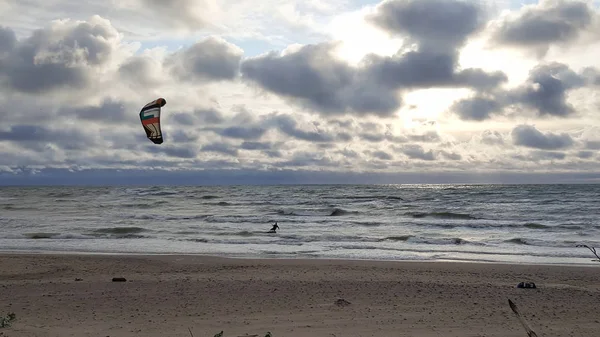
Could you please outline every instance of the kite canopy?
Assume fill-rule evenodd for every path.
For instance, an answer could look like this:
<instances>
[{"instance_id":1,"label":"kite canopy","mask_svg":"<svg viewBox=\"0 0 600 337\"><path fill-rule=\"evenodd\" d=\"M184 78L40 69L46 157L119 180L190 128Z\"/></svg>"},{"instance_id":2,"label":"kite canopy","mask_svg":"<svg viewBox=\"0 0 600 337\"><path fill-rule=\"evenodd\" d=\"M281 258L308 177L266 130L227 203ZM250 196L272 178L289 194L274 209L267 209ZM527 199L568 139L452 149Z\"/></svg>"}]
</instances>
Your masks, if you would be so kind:
<instances>
[{"instance_id":1,"label":"kite canopy","mask_svg":"<svg viewBox=\"0 0 600 337\"><path fill-rule=\"evenodd\" d=\"M145 131L147 136L153 143L158 144L162 144L163 140L160 123L160 118L161 108L166 104L166 100L163 98L159 98L155 100L148 103L141 109L140 114L140 119Z\"/></svg>"}]
</instances>

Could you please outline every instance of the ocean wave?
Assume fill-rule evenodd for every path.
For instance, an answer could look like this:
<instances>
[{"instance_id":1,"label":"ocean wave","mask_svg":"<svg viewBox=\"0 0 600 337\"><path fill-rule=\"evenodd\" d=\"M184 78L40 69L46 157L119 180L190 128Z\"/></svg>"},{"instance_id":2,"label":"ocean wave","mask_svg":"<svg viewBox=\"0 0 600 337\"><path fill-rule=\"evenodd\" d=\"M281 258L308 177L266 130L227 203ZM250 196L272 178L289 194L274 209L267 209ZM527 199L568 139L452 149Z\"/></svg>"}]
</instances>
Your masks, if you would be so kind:
<instances>
[{"instance_id":1,"label":"ocean wave","mask_svg":"<svg viewBox=\"0 0 600 337\"><path fill-rule=\"evenodd\" d=\"M431 218L448 219L467 220L471 220L482 219L468 214L449 212L409 212L405 214L414 218Z\"/></svg>"},{"instance_id":2,"label":"ocean wave","mask_svg":"<svg viewBox=\"0 0 600 337\"><path fill-rule=\"evenodd\" d=\"M551 228L551 226L541 224L537 223L525 223L523 226L523 227L533 229L544 229Z\"/></svg>"},{"instance_id":3,"label":"ocean wave","mask_svg":"<svg viewBox=\"0 0 600 337\"><path fill-rule=\"evenodd\" d=\"M213 195L205 195L201 196L197 197L197 198L206 200L215 199L221 198L219 196Z\"/></svg>"},{"instance_id":4,"label":"ocean wave","mask_svg":"<svg viewBox=\"0 0 600 337\"><path fill-rule=\"evenodd\" d=\"M60 198L65 198L69 197L74 196L74 193L70 192L50 192L46 194L47 197Z\"/></svg>"},{"instance_id":5,"label":"ocean wave","mask_svg":"<svg viewBox=\"0 0 600 337\"><path fill-rule=\"evenodd\" d=\"M358 200L376 201L379 200L393 200L404 201L404 198L397 196L378 195L366 196L362 196L358 195L360 196L340 196L335 198L337 199Z\"/></svg>"},{"instance_id":6,"label":"ocean wave","mask_svg":"<svg viewBox=\"0 0 600 337\"><path fill-rule=\"evenodd\" d=\"M580 243L580 241L570 240L547 240L535 239L519 237L515 237L510 239L504 240L502 242L511 244L528 246L532 246L554 248L567 248L574 247ZM600 241L585 241L592 246L596 246L600 245Z\"/></svg>"},{"instance_id":7,"label":"ocean wave","mask_svg":"<svg viewBox=\"0 0 600 337\"><path fill-rule=\"evenodd\" d=\"M289 216L342 216L350 214L359 214L359 211L350 211L340 208L327 208L325 209L315 209L295 210L283 209L277 210L277 214Z\"/></svg>"},{"instance_id":8,"label":"ocean wave","mask_svg":"<svg viewBox=\"0 0 600 337\"><path fill-rule=\"evenodd\" d=\"M400 236L391 236L381 239L381 241L387 241L385 240L394 241L408 241L409 239L414 237L414 235L402 235Z\"/></svg>"},{"instance_id":9,"label":"ocean wave","mask_svg":"<svg viewBox=\"0 0 600 337\"><path fill-rule=\"evenodd\" d=\"M38 209L36 207L26 206L19 206L15 204L7 204L3 205L2 209L7 210L34 210Z\"/></svg>"},{"instance_id":10,"label":"ocean wave","mask_svg":"<svg viewBox=\"0 0 600 337\"><path fill-rule=\"evenodd\" d=\"M94 230L95 233L110 234L135 234L143 232L148 231L147 229L140 227L109 227L105 228L101 228Z\"/></svg>"}]
</instances>

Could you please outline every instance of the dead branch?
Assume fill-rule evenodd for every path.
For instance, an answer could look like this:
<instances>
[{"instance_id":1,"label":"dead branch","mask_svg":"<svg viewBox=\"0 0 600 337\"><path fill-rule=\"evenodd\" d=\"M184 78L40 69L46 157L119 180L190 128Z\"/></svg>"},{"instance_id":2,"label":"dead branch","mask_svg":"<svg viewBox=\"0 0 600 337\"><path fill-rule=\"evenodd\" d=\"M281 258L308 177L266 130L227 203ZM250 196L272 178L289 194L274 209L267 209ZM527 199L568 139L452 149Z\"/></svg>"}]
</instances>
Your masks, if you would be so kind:
<instances>
[{"instance_id":1,"label":"dead branch","mask_svg":"<svg viewBox=\"0 0 600 337\"><path fill-rule=\"evenodd\" d=\"M517 317L524 328L526 330L528 337L538 337L536 333L533 331L529 325L521 315L518 310L516 304L509 299L508 298L509 305L511 308L513 312Z\"/></svg>"},{"instance_id":2,"label":"dead branch","mask_svg":"<svg viewBox=\"0 0 600 337\"><path fill-rule=\"evenodd\" d=\"M575 247L583 247L587 248L596 256L597 260L591 260L594 261L599 261L600 263L600 257L597 252L595 248L584 244L580 244L582 245L578 245Z\"/></svg>"}]
</instances>

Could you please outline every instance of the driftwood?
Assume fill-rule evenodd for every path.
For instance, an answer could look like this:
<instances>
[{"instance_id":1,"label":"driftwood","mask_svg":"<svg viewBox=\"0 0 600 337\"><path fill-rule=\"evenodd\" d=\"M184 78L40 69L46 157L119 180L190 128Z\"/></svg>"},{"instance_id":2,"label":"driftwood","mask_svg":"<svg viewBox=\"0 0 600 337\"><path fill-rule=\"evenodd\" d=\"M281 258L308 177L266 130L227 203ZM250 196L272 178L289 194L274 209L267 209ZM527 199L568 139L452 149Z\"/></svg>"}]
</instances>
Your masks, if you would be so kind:
<instances>
[{"instance_id":1,"label":"driftwood","mask_svg":"<svg viewBox=\"0 0 600 337\"><path fill-rule=\"evenodd\" d=\"M519 320L522 326L523 326L527 333L528 337L538 337L537 335L531 328L519 312L517 307L509 298L508 300L509 304L512 310Z\"/></svg>"},{"instance_id":2,"label":"driftwood","mask_svg":"<svg viewBox=\"0 0 600 337\"><path fill-rule=\"evenodd\" d=\"M596 251L597 250L593 247L587 246L589 245L581 244L583 245L578 245L575 247L582 247L587 248L595 255L597 259L591 261L596 261L600 262L600 257Z\"/></svg>"}]
</instances>

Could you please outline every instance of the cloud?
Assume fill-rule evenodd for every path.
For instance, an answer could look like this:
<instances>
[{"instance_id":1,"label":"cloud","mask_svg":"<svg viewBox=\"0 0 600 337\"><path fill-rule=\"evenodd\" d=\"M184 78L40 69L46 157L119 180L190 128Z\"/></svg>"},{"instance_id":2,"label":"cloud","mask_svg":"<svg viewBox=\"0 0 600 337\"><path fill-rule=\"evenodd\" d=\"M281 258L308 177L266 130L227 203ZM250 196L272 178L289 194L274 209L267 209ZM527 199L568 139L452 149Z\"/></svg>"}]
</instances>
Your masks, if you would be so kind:
<instances>
[{"instance_id":1,"label":"cloud","mask_svg":"<svg viewBox=\"0 0 600 337\"><path fill-rule=\"evenodd\" d=\"M527 6L517 13L497 21L493 25L492 42L496 44L535 50L539 56L544 56L552 45L560 45L565 46L574 43L584 30L591 28L597 18L594 9L586 1L543 0L536 4Z\"/></svg>"},{"instance_id":2,"label":"cloud","mask_svg":"<svg viewBox=\"0 0 600 337\"><path fill-rule=\"evenodd\" d=\"M165 62L165 67L171 71L179 80L188 81L229 80L233 79L237 76L243 51L239 48L221 38L215 37L209 37L169 56Z\"/></svg>"},{"instance_id":3,"label":"cloud","mask_svg":"<svg viewBox=\"0 0 600 337\"><path fill-rule=\"evenodd\" d=\"M406 145L401 148L400 147L400 151L410 158L413 159L417 159L429 161L432 161L436 159L436 157L432 150L425 151L423 147L419 145L412 144L410 145Z\"/></svg>"},{"instance_id":4,"label":"cloud","mask_svg":"<svg viewBox=\"0 0 600 337\"><path fill-rule=\"evenodd\" d=\"M209 0L137 0L137 10L146 10L153 15L156 21L162 25L166 25L178 28L184 28L192 30L202 29L210 25L211 19L210 15L215 13L218 9L216 2ZM160 20L165 18L169 20Z\"/></svg>"},{"instance_id":5,"label":"cloud","mask_svg":"<svg viewBox=\"0 0 600 337\"><path fill-rule=\"evenodd\" d=\"M504 138L500 132L496 131L488 130L486 130L482 132L481 137L481 141L483 144L492 145L502 145L505 143Z\"/></svg>"},{"instance_id":6,"label":"cloud","mask_svg":"<svg viewBox=\"0 0 600 337\"><path fill-rule=\"evenodd\" d=\"M57 114L68 118L73 117L82 120L101 122L111 124L123 123L124 121L128 120L125 110L125 106L121 102L110 99L105 99L100 105L96 106L72 107L64 107L59 109Z\"/></svg>"},{"instance_id":7,"label":"cloud","mask_svg":"<svg viewBox=\"0 0 600 337\"><path fill-rule=\"evenodd\" d=\"M104 66L109 65L118 48L120 40L119 33L111 25L109 21L98 16L92 16L87 22L63 20L54 22L50 27L36 30L28 39L15 41L11 38L12 34L3 29L0 50L4 50L4 54L0 56L0 80L6 87L18 92L31 93L41 93L64 88L74 90L87 87L94 80L94 76L100 76Z\"/></svg>"},{"instance_id":8,"label":"cloud","mask_svg":"<svg viewBox=\"0 0 600 337\"><path fill-rule=\"evenodd\" d=\"M202 146L201 150L204 151L213 152L217 153L224 154L235 157L238 153L238 149L234 148L228 144L222 143L211 143L203 146Z\"/></svg>"},{"instance_id":9,"label":"cloud","mask_svg":"<svg viewBox=\"0 0 600 337\"><path fill-rule=\"evenodd\" d=\"M11 52L14 48L17 43L17 41L16 34L10 28L6 27L0 27L0 53L2 53Z\"/></svg>"},{"instance_id":10,"label":"cloud","mask_svg":"<svg viewBox=\"0 0 600 337\"><path fill-rule=\"evenodd\" d=\"M401 107L400 90L405 90L436 87L451 87L494 88L506 80L506 76L500 72L488 74L479 69L468 69L457 72L456 56L446 54L426 51L411 51L391 57L371 55L364 59L359 67L353 67L335 58L332 53L336 45L331 43L302 46L296 50L288 51L279 55L273 52L265 55L247 59L242 64L241 69L244 79L285 98L290 102L325 116L338 116L348 114L359 116L369 116L390 117Z\"/></svg>"},{"instance_id":11,"label":"cloud","mask_svg":"<svg viewBox=\"0 0 600 337\"><path fill-rule=\"evenodd\" d=\"M0 131L0 141L8 141L25 148L39 151L43 151L48 146L55 146L59 149L68 150L81 150L96 145L92 136L86 136L82 131L75 129L56 129L35 125L13 125L8 130Z\"/></svg>"},{"instance_id":12,"label":"cloud","mask_svg":"<svg viewBox=\"0 0 600 337\"><path fill-rule=\"evenodd\" d=\"M339 60L335 59L332 53L336 45L332 43L323 43L316 45L308 45L291 52L280 55L274 52L265 55L247 59L242 63L241 70L245 79L257 84L264 89L268 90L285 97L292 102L304 107L325 115L341 115L348 113L359 115L373 114L383 116L390 116L401 103L395 92L377 83L371 83L367 73L352 67Z\"/></svg>"},{"instance_id":13,"label":"cloud","mask_svg":"<svg viewBox=\"0 0 600 337\"><path fill-rule=\"evenodd\" d=\"M435 181L455 178L443 172L516 172L521 170L564 172L596 172L599 166L597 120L594 114L600 101L592 89L600 84L600 71L579 59L560 58L536 61L521 72L505 68L492 49L488 67L478 68L461 63L464 47L474 45L491 32L486 21L492 13L482 9L478 3L461 1L385 1L375 7L343 2L297 4L284 0L288 25L267 30L266 23L285 19L268 16L277 11L271 0L261 6L248 2L233 4L226 13L220 9L194 12L197 2L185 1L174 3L140 0L117 4L120 13L105 11L107 4L91 0L76 3L54 0L34 10L33 2L14 2L13 8L30 8L33 17L71 17L67 20L28 22L17 25L4 13L8 26L0 27L0 170L14 176L48 174L62 182L67 171L80 178L92 174L108 179L105 170L135 172L150 166L164 178L169 170L183 176L192 171L218 172L230 170L232 177L253 175L270 182L260 171L283 178L311 180L319 171L322 177L350 177L415 180L411 173ZM357 19L356 31L362 29L365 18L381 38L382 47L351 52L365 57L355 63L340 46L346 42L329 39L323 29L329 17L343 14L348 24ZM138 116L141 106L159 96L167 99L161 118L165 142L159 146L148 142ZM171 6L189 10L178 23L168 21L176 14ZM268 44L252 44L258 33L273 36ZM138 13L130 21L121 17L124 13ZM336 13L347 5L353 12ZM303 28L290 33L292 24ZM28 24L36 29L22 30ZM163 21L150 25L157 17Z\"/></svg>"},{"instance_id":14,"label":"cloud","mask_svg":"<svg viewBox=\"0 0 600 337\"><path fill-rule=\"evenodd\" d=\"M573 146L574 142L570 135L563 133L558 135L550 133L545 134L536 129L534 126L526 125L520 125L515 127L511 133L514 145L516 145L545 150L550 150L565 149Z\"/></svg>"},{"instance_id":15,"label":"cloud","mask_svg":"<svg viewBox=\"0 0 600 337\"><path fill-rule=\"evenodd\" d=\"M366 19L392 34L407 35L410 41L417 44L424 50L453 51L464 43L468 37L480 30L485 22L485 12L477 3L454 0L386 0L378 5L375 13Z\"/></svg>"},{"instance_id":16,"label":"cloud","mask_svg":"<svg viewBox=\"0 0 600 337\"><path fill-rule=\"evenodd\" d=\"M469 120L482 121L491 118L495 115L506 115L506 108L513 107L519 109L525 109L534 113L538 116L569 117L577 112L574 106L568 103L568 92L585 87L592 87L598 85L597 69L588 67L577 73L564 64L556 62L550 62L538 65L529 72L529 76L526 82L515 88L506 90L499 89L489 93L477 93L471 97L458 100L451 108L462 120Z\"/></svg>"}]
</instances>

